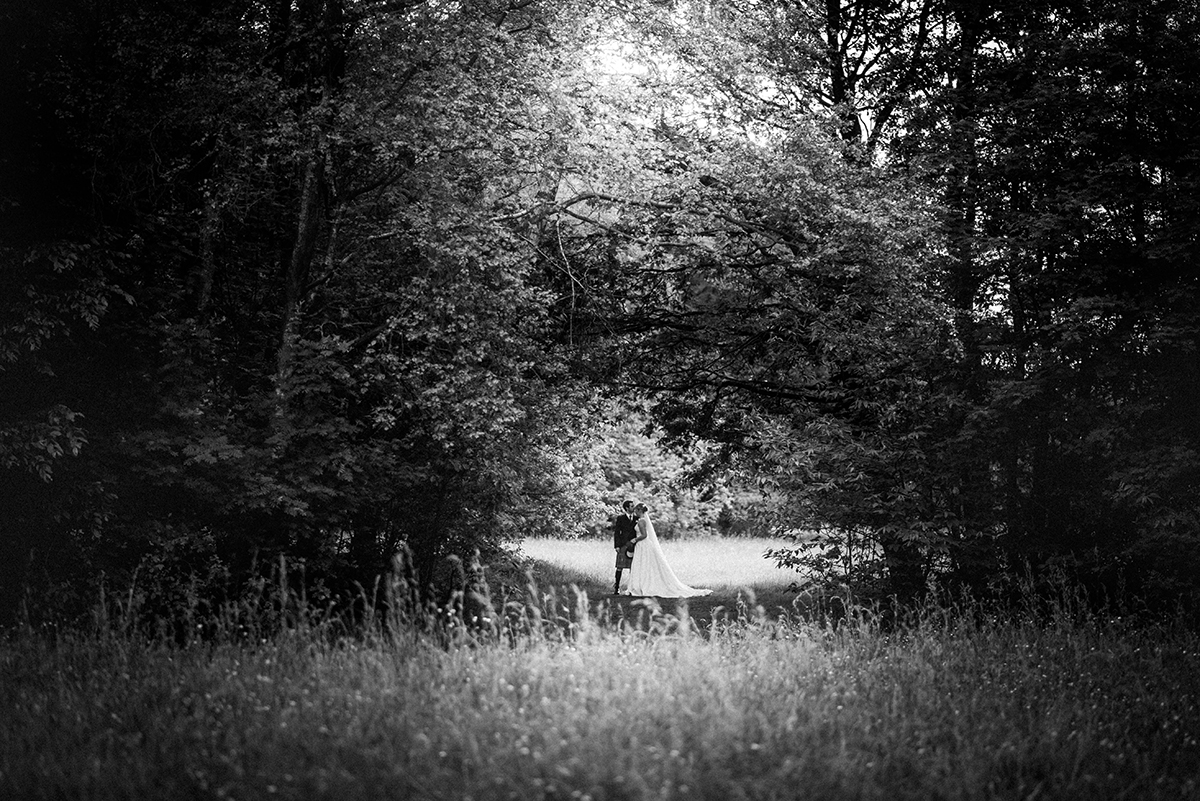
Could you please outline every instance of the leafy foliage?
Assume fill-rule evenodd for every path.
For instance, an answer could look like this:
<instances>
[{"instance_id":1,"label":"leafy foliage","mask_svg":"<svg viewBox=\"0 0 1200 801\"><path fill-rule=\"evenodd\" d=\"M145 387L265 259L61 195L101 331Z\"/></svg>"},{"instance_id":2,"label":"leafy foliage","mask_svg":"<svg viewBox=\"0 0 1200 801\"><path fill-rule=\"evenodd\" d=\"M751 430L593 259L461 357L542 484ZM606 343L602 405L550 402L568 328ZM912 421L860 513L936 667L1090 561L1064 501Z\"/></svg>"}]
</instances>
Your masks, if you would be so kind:
<instances>
[{"instance_id":1,"label":"leafy foliage","mask_svg":"<svg viewBox=\"0 0 1200 801\"><path fill-rule=\"evenodd\" d=\"M29 172L7 200L10 230L56 206L70 209L70 226L17 241L9 253L28 278L14 283L1 344L6 404L0 459L12 482L11 587L39 575L128 574L136 567L164 593L198 575L212 593L284 555L308 565L308 580L338 592L373 582L402 541L411 547L426 578L441 555L493 547L572 495L580 481L554 455L588 414L590 393L564 371L530 244L493 221L541 168L542 144L526 133L545 123L530 105L555 63L539 38L549 24L569 35L571 9L470 5L450 12L436 4L377 6L337 1L297 4L154 4L130 1L78 6L61 15L32 10L18 19L29 41L14 65L21 75L45 71L16 104L35 130L5 161L6 172ZM90 163L90 183L55 183L54 174ZM49 528L59 532L58 545L37 553L31 546ZM69 469L50 470L63 452L77 455ZM53 148L38 152L34 140L51 129ZM60 560L68 546L80 556L74 567Z\"/></svg>"},{"instance_id":2,"label":"leafy foliage","mask_svg":"<svg viewBox=\"0 0 1200 801\"><path fill-rule=\"evenodd\" d=\"M4 606L25 583L61 599L103 572L155 583L167 608L175 588L199 580L215 602L282 556L303 562L315 598L371 586L403 543L427 582L441 556L492 553L511 537L582 530L627 492L659 498L672 526L734 528L750 503L731 486L768 498L776 529L803 533L788 561L816 556L835 568L853 541L889 593L911 598L936 581L982 587L998 576L1068 566L1108 591L1123 583L1167 599L1193 590L1200 524L1195 249L1197 13L1182 3L943 2L582 4L566 0L378 3L355 1L78 2L0 9L3 102L15 121L0 134L0 479L5 483ZM633 429L603 429L613 399L646 408L673 455L655 454Z\"/></svg>"}]
</instances>

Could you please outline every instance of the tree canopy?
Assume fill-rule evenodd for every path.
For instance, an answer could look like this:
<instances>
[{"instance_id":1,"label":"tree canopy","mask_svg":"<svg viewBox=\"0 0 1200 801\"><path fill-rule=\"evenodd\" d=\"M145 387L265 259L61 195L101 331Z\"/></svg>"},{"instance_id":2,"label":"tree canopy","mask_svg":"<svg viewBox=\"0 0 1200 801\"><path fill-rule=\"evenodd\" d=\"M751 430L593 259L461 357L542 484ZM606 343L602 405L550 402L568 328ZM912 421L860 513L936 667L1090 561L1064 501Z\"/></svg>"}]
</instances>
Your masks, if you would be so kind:
<instances>
[{"instance_id":1,"label":"tree canopy","mask_svg":"<svg viewBox=\"0 0 1200 801\"><path fill-rule=\"evenodd\" d=\"M779 530L818 532L778 557L786 564L850 565L838 575L908 599L939 583L981 590L1025 571L1067 570L1099 590L1121 587L1162 601L1194 596L1200 558L1197 325L1197 12L1189 3L926 0L582 3L571 0L209 0L202 2L64 0L0 9L4 126L0 146L0 462L5 608L30 587L34 603L72 603L99 577L138 578L167 610L185 590L217 600L281 556L304 564L314 599L370 585L406 546L426 582L442 556L495 549L523 535L593 529L629 478L596 454L637 452L621 417L652 426L702 500L676 506L680 525L716 519L709 501L752 487Z\"/></svg>"}]
</instances>

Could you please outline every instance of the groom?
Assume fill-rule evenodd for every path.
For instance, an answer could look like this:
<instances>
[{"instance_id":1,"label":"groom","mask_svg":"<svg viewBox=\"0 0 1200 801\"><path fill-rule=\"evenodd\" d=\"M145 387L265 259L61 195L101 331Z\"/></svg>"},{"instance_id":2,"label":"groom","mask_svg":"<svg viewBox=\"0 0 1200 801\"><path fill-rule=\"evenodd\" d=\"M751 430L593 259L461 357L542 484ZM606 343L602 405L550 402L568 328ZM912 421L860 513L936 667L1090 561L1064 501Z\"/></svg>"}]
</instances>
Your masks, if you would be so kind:
<instances>
[{"instance_id":1,"label":"groom","mask_svg":"<svg viewBox=\"0 0 1200 801\"><path fill-rule=\"evenodd\" d=\"M622 505L623 513L617 517L614 526L614 547L616 551L616 568L613 595L619 594L622 570L632 567L632 550L631 542L636 536L636 524L633 501L625 500Z\"/></svg>"}]
</instances>

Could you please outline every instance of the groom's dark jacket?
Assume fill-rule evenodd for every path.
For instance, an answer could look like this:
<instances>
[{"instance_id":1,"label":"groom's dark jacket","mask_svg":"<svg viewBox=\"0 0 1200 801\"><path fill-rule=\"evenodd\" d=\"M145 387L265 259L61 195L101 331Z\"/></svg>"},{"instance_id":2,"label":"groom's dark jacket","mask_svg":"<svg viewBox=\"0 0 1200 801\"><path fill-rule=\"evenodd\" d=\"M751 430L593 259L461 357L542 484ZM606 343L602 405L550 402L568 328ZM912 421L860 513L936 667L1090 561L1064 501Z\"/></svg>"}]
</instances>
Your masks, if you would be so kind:
<instances>
[{"instance_id":1,"label":"groom's dark jacket","mask_svg":"<svg viewBox=\"0 0 1200 801\"><path fill-rule=\"evenodd\" d=\"M618 550L623 550L627 547L628 543L636 537L636 521L629 515L623 512L616 519L614 526L614 548Z\"/></svg>"}]
</instances>

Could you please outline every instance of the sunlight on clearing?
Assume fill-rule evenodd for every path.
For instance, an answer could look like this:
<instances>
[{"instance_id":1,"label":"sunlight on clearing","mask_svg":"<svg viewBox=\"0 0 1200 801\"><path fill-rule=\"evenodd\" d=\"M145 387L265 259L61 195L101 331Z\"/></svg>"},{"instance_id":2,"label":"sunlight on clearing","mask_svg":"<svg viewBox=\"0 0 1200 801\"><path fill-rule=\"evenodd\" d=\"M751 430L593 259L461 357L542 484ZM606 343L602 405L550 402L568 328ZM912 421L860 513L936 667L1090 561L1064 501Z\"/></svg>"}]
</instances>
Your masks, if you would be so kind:
<instances>
[{"instance_id":1,"label":"sunlight on clearing","mask_svg":"<svg viewBox=\"0 0 1200 801\"><path fill-rule=\"evenodd\" d=\"M782 539L742 539L713 537L693 540L668 540L663 542L663 549L673 569L683 582L705 588L785 586L798 578L797 572L776 568L774 561L763 558L765 550L786 547L795 543ZM614 566L614 552L608 540L568 540L544 538L530 538L522 541L520 549L523 554L536 560L585 573L606 585L612 581Z\"/></svg>"}]
</instances>

